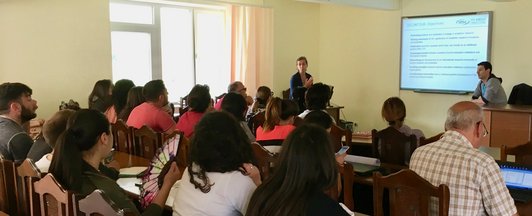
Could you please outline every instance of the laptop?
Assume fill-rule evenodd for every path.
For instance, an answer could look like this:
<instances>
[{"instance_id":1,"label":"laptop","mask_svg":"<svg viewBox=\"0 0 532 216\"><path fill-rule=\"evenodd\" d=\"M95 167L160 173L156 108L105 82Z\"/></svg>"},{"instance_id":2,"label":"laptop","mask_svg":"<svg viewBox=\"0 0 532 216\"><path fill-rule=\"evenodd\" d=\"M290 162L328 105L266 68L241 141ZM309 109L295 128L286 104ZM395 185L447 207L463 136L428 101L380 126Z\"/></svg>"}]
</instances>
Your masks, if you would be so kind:
<instances>
[{"instance_id":1,"label":"laptop","mask_svg":"<svg viewBox=\"0 0 532 216\"><path fill-rule=\"evenodd\" d=\"M514 200L521 202L525 202L532 201L532 166L523 165L511 162L498 162L501 172L503 178L510 193Z\"/></svg>"}]
</instances>

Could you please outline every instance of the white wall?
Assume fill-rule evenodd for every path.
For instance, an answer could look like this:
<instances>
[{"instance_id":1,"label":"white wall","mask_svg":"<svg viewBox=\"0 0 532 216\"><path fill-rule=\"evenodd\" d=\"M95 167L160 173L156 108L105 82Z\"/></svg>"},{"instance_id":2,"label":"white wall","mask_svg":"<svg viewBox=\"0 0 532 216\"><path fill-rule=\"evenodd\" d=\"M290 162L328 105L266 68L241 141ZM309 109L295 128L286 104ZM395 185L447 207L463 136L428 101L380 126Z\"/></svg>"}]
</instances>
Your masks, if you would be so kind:
<instances>
[{"instance_id":1,"label":"white wall","mask_svg":"<svg viewBox=\"0 0 532 216\"><path fill-rule=\"evenodd\" d=\"M37 100L39 108L37 111L39 118L47 118L57 110L62 100L74 99L83 106L87 106L88 95L96 81L100 79L111 78L111 60L108 6L108 0L21 0L5 0L0 2L0 82L22 82L33 88L33 98Z\"/></svg>"}]
</instances>

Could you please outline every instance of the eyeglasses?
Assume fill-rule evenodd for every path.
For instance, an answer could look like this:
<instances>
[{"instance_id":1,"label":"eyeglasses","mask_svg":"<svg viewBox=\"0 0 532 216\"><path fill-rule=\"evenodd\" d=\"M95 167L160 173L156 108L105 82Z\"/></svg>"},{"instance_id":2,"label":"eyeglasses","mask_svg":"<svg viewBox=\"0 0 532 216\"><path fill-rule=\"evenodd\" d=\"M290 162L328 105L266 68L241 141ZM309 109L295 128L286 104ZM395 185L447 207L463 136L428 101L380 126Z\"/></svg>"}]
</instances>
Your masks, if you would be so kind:
<instances>
[{"instance_id":1,"label":"eyeglasses","mask_svg":"<svg viewBox=\"0 0 532 216\"><path fill-rule=\"evenodd\" d=\"M485 122L479 121L477 124L481 125L480 124L483 126L484 132L482 135L484 137L486 137L489 133L484 123Z\"/></svg>"}]
</instances>

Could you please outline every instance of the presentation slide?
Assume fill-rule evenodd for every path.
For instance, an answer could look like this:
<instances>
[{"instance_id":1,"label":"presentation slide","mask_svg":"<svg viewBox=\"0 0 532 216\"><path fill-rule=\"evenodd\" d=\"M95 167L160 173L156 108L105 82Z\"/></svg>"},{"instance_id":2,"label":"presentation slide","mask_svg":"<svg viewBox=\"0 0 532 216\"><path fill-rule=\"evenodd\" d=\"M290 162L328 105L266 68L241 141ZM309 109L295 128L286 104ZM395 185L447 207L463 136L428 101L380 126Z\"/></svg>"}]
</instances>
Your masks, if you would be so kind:
<instances>
[{"instance_id":1,"label":"presentation slide","mask_svg":"<svg viewBox=\"0 0 532 216\"><path fill-rule=\"evenodd\" d=\"M466 14L429 16L423 17L403 17L402 22L401 67L400 89L427 91L458 92L473 92L479 80L476 73L478 63L489 59L490 42L491 16L490 12Z\"/></svg>"}]
</instances>

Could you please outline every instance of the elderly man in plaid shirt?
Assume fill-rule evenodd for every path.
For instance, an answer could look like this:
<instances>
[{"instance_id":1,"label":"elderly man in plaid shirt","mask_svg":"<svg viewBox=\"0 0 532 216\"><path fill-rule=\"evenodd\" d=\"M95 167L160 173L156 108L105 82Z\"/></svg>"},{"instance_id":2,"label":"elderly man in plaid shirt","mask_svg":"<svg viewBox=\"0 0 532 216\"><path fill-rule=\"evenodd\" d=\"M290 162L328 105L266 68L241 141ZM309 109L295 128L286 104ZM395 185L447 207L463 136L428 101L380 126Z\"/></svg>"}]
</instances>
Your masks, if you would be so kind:
<instances>
[{"instance_id":1,"label":"elderly man in plaid shirt","mask_svg":"<svg viewBox=\"0 0 532 216\"><path fill-rule=\"evenodd\" d=\"M434 185L445 184L450 188L450 200L449 215L463 216L468 215L492 215L503 216L517 215L517 210L502 177L498 166L492 157L478 150L482 137L487 135L487 131L484 125L482 110L478 105L468 101L455 103L449 110L445 124L446 131L438 141L416 149L411 158L410 168ZM436 203L432 201L433 205L431 209L433 214L437 213Z\"/></svg>"}]
</instances>

